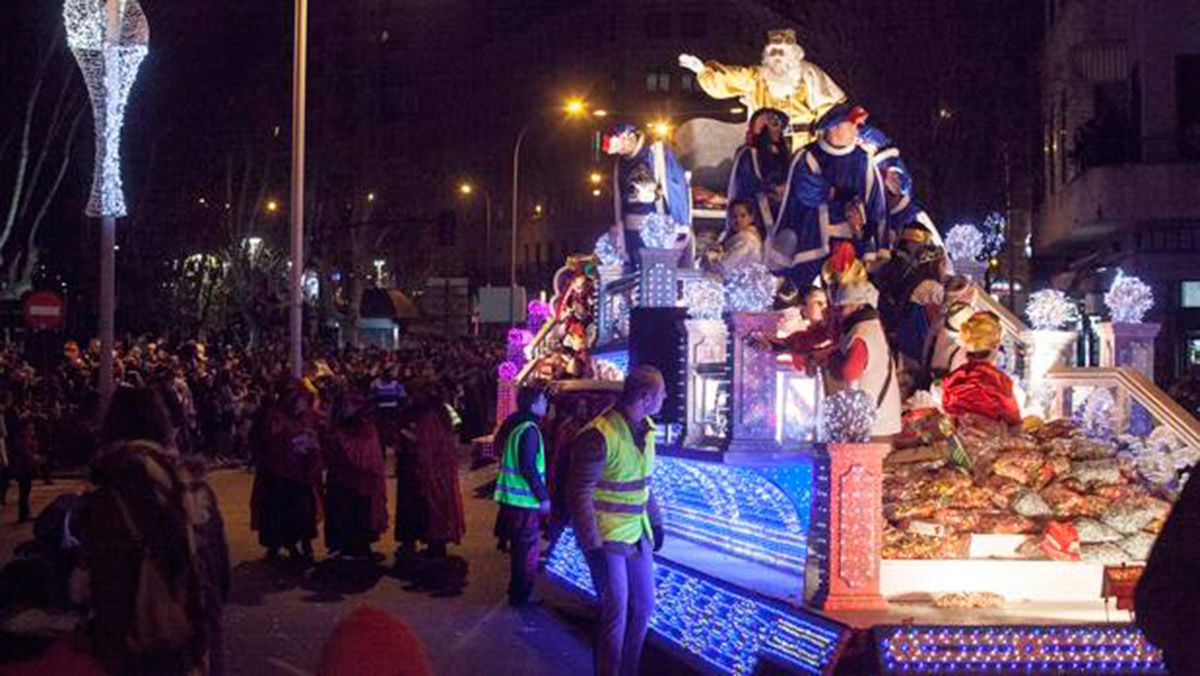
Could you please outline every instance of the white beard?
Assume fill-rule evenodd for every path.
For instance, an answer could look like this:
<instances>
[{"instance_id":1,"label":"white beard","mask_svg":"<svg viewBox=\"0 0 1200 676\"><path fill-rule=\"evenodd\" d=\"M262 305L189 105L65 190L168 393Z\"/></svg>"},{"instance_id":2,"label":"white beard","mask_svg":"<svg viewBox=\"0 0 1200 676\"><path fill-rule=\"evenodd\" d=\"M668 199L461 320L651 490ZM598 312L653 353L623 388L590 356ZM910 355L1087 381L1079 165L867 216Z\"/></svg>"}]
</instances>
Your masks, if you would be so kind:
<instances>
[{"instance_id":1,"label":"white beard","mask_svg":"<svg viewBox=\"0 0 1200 676\"><path fill-rule=\"evenodd\" d=\"M764 59L760 72L761 72L766 83L771 96L777 99L786 99L794 95L800 86L802 75L802 60L798 58L789 58L781 62L774 60Z\"/></svg>"}]
</instances>

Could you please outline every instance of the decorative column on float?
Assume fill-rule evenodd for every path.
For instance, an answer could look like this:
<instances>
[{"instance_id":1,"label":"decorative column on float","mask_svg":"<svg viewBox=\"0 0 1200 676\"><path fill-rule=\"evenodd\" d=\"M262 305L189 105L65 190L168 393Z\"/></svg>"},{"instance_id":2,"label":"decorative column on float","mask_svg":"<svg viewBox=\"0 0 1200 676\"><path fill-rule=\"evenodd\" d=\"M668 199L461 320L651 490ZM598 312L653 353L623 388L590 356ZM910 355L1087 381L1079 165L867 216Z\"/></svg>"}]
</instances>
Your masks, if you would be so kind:
<instances>
[{"instance_id":1,"label":"decorative column on float","mask_svg":"<svg viewBox=\"0 0 1200 676\"><path fill-rule=\"evenodd\" d=\"M1023 378L1027 394L1041 411L1043 415L1061 412L1062 404L1057 393L1051 391L1045 379L1046 374L1054 367L1068 365L1072 360L1078 333L1068 328L1076 325L1080 319L1077 305L1060 290L1044 289L1030 295L1026 308L1026 315L1033 328L1021 337L1031 348L1026 354Z\"/></svg>"},{"instance_id":2,"label":"decorative column on float","mask_svg":"<svg viewBox=\"0 0 1200 676\"><path fill-rule=\"evenodd\" d=\"M148 22L137 0L66 0L62 9L68 44L82 73L92 104L96 144L92 187L86 210L87 216L101 219L100 268L98 332L100 341L99 386L102 410L107 406L113 391L113 369L115 294L115 237L116 219L127 214L122 182L120 145L127 101L141 64L148 53L149 33Z\"/></svg>"},{"instance_id":3,"label":"decorative column on float","mask_svg":"<svg viewBox=\"0 0 1200 676\"><path fill-rule=\"evenodd\" d=\"M1154 378L1155 351L1154 342L1161 329L1160 323L1143 323L1144 316L1153 306L1153 296L1151 288L1136 277L1128 276L1119 271L1117 277L1103 299L1110 312L1110 321L1096 324L1095 330L1100 342L1100 367L1128 367L1140 372L1153 382Z\"/></svg>"},{"instance_id":4,"label":"decorative column on float","mask_svg":"<svg viewBox=\"0 0 1200 676\"><path fill-rule=\"evenodd\" d=\"M687 334L686 360L687 380L685 444L692 447L703 447L728 434L728 422L722 397L726 395L721 386L727 379L727 355L729 332L723 317L725 306L725 295L721 284L709 278L701 278L684 283L683 301L690 318L684 321Z\"/></svg>"},{"instance_id":5,"label":"decorative column on float","mask_svg":"<svg viewBox=\"0 0 1200 676\"><path fill-rule=\"evenodd\" d=\"M827 443L818 447L814 474L813 511L814 537L810 539L810 561L806 571L806 600L822 610L858 610L887 608L887 603L880 591L881 564L884 524L882 501L883 461L890 449L890 443L870 443L869 436L877 411L873 400L861 390L848 390L829 397L823 406L821 425Z\"/></svg>"},{"instance_id":6,"label":"decorative column on float","mask_svg":"<svg viewBox=\"0 0 1200 676\"><path fill-rule=\"evenodd\" d=\"M773 335L778 324L779 314L767 311L772 305L777 282L763 264L751 264L728 271L725 280L726 308L731 311L732 342L732 358L728 454L760 455L781 450L776 434L778 421L775 354L758 344L758 337Z\"/></svg>"}]
</instances>

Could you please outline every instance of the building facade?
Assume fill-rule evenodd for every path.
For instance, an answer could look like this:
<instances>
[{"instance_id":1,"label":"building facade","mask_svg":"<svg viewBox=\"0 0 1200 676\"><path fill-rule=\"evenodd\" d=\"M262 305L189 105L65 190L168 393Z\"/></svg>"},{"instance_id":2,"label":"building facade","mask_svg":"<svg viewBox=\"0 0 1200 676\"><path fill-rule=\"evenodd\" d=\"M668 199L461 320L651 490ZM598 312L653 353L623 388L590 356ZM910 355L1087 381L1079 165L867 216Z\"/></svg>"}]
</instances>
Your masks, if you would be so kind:
<instances>
[{"instance_id":1,"label":"building facade","mask_svg":"<svg viewBox=\"0 0 1200 676\"><path fill-rule=\"evenodd\" d=\"M1195 262L1200 246L1200 206L1193 183L1200 167L1200 1L1157 2L1150 0L1049 0L1045 4L1046 34L1042 64L1043 184L1036 211L1034 250L1047 269L1060 271L1052 281L1087 294L1089 314L1103 314L1099 299L1118 269L1140 276L1155 288L1157 306L1146 320L1162 322L1156 369L1160 382L1173 379L1200 362L1200 269Z\"/></svg>"}]
</instances>

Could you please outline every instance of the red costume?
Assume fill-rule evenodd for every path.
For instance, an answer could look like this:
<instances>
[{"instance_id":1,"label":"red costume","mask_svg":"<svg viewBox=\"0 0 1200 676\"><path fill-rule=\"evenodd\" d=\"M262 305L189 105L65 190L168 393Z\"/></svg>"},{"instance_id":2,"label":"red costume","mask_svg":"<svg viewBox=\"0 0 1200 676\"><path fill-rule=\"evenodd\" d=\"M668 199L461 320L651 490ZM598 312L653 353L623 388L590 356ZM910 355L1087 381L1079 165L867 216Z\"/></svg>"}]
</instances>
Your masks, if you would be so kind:
<instances>
[{"instance_id":1,"label":"red costume","mask_svg":"<svg viewBox=\"0 0 1200 676\"><path fill-rule=\"evenodd\" d=\"M942 401L944 412L954 415L972 413L1013 425L1021 425L1022 419L1019 406L1013 394L1013 384L1010 378L986 360L972 359L946 376L942 383L943 390Z\"/></svg>"}]
</instances>

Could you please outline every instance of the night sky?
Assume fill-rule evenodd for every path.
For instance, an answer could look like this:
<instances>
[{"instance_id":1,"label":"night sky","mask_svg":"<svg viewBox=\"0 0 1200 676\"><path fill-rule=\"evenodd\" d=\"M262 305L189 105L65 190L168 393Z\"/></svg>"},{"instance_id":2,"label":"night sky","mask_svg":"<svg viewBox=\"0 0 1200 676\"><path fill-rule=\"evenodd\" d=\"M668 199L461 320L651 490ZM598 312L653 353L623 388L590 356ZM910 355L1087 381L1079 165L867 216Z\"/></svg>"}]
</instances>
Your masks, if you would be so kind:
<instances>
[{"instance_id":1,"label":"night sky","mask_svg":"<svg viewBox=\"0 0 1200 676\"><path fill-rule=\"evenodd\" d=\"M374 1L313 4L311 36L310 164L322 183L311 190L332 204L364 186L418 193L408 200L391 200L389 219L435 211L439 200L453 199L438 188L468 169L498 183L506 180L507 156L517 121L547 102L522 93L521 86L474 87L480 54L491 40L520 34L543 19L586 3L553 2L408 2L396 7ZM232 232L228 217L219 212L233 183L234 202L245 201L240 178L250 171L272 196L286 201L290 109L291 3L285 0L143 0L151 28L151 53L135 85L125 138L126 186L132 214L119 229L125 266L222 245ZM929 208L941 223L1002 203L1001 149L1028 182L1034 180L1038 113L1034 70L1041 19L1039 3L937 0L824 2L771 3L772 8L794 18L820 62L900 144L916 173L919 189L937 193ZM355 68L345 26L371 24L352 13L373 11L396 45L393 55L400 80L422 95L420 114L404 122L405 136L382 158L372 157L369 128L375 118L363 91L338 90L339 69ZM61 36L60 2L12 0L5 14L15 26L0 47L0 145L19 127L39 53ZM81 217L90 175L91 131L87 114L71 168L39 236L49 271L82 288L90 284L94 226ZM0 205L7 206L14 163L11 151L0 157ZM51 68L58 83L69 73L83 89L71 58L60 56ZM931 115L942 106L957 115L953 128L931 130ZM428 104L435 97L446 99L447 111ZM536 69L537 64L512 64L517 71ZM383 88L378 96L393 96L400 88ZM753 44L745 52L754 56L761 45Z\"/></svg>"}]
</instances>

